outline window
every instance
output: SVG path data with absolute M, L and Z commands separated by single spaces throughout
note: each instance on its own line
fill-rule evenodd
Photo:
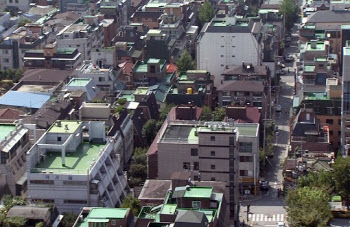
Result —
M 248 170 L 240 170 L 240 176 L 248 176 Z
M 8 54 L 8 50 L 6 48 L 4 51 L 3 49 L 3 54 Z
M 15 3 L 18 3 L 20 1 L 16 0 L 15 1 Z
M 252 162 L 253 161 L 253 157 L 251 156 L 240 156 L 239 159 L 240 157 L 240 162 Z
M 332 125 L 333 125 L 333 119 L 326 119 L 326 123 Z
M 191 156 L 198 156 L 198 149 L 194 148 L 192 148 L 191 151 Z
M 62 141 L 62 138 L 61 137 L 57 137 L 57 141 Z
M 64 203 L 73 204 L 87 204 L 87 201 L 85 200 L 64 200 Z
M 7 63 L 9 63 L 9 59 L 8 58 L 4 58 L 4 62 Z
M 155 73 L 156 72 L 155 65 L 151 65 L 150 68 L 150 73 Z
M 214 169 L 212 170 L 216 169 L 216 166 L 215 165 L 211 165 L 211 169 Z
M 230 96 L 230 92 L 228 91 L 224 91 L 223 94 L 223 96 Z
M 183 169 L 190 169 L 190 163 L 188 162 L 184 162 L 183 165 Z
M 215 136 L 211 136 L 211 141 L 215 141 Z
M 235 57 L 235 55 L 232 55 L 232 57 Z
M 99 77 L 99 82 L 105 81 L 105 78 L 103 77 Z
M 338 125 L 341 125 L 341 119 L 338 119 Z
M 201 202 L 199 201 L 192 201 L 192 208 L 196 209 L 200 209 L 201 207 Z
M 224 55 L 221 55 L 221 57 L 224 57 Z
M 194 181 L 199 181 L 199 176 L 195 175 L 197 176 L 194 176 Z
M 211 181 L 216 181 L 215 177 L 211 177 Z
M 194 165 L 193 170 L 199 170 L 199 162 L 194 162 L 193 165 Z
M 252 152 L 252 143 L 250 142 L 239 142 L 239 152 L 243 152 L 250 153 Z
M 116 220 L 111 220 L 111 225 L 116 225 L 116 223 L 117 225 Z
M 330 129 L 329 133 L 332 137 L 333 134 L 333 131 L 331 130 Z
M 224 48 L 223 44 L 221 47 L 222 48 Z
M 338 135 L 341 136 L 341 131 L 338 131 Z
M 215 151 L 211 151 L 211 156 L 215 156 Z

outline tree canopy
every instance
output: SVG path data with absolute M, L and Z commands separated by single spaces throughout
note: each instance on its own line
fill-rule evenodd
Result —
M 134 215 L 137 216 L 139 214 L 141 206 L 140 205 L 140 201 L 136 198 L 132 196 L 128 196 L 124 198 L 120 207 L 123 208 L 130 208 Z
M 333 175 L 335 183 L 335 186 L 336 192 L 348 201 L 349 200 L 350 192 L 350 157 L 345 157 L 347 158 L 337 158 L 334 165 L 333 166 Z
M 214 8 L 209 1 L 207 1 L 200 7 L 199 12 L 199 19 L 201 24 L 203 25 L 205 23 L 210 22 L 213 17 L 215 16 L 215 12 Z
M 330 198 L 328 194 L 322 190 L 317 188 L 304 187 L 288 191 L 286 202 L 288 206 L 287 211 L 288 211 L 289 221 L 291 224 L 291 226 L 320 227 L 327 226 L 327 224 L 332 217 L 332 214 L 328 202 Z
M 293 26 L 296 21 L 297 21 L 298 15 L 298 7 L 294 0 L 283 0 L 281 5 L 280 6 L 280 13 L 282 13 L 285 19 L 285 28 L 288 30 L 290 30 Z
M 159 128 L 158 127 L 157 121 L 153 119 L 149 119 L 144 125 L 142 129 L 142 136 L 148 145 L 150 145 L 153 141 L 155 137 L 157 134 Z
M 226 109 L 224 107 L 216 108 L 213 112 L 208 106 L 204 106 L 202 110 L 201 117 L 200 119 L 204 121 L 223 121 L 225 116 L 226 116 Z
M 184 72 L 188 70 L 192 70 L 196 69 L 196 65 L 194 60 L 192 58 L 190 54 L 185 50 L 182 54 L 180 58 L 176 61 L 176 65 L 178 69 L 179 72 Z

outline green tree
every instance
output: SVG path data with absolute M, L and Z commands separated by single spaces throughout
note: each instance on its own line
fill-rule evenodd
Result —
M 77 217 L 78 216 L 73 213 L 63 213 L 64 216 L 61 222 L 62 223 L 62 227 L 72 227 L 74 224 L 77 218 Z
M 145 124 L 142 129 L 142 136 L 148 145 L 151 145 L 158 131 L 159 127 L 159 125 L 157 125 L 157 121 L 153 119 L 149 119 Z
M 21 27 L 27 24 L 27 23 L 31 23 L 32 21 L 26 18 L 22 18 L 24 19 L 19 20 L 18 25 L 18 27 Z
M 214 8 L 209 1 L 207 1 L 200 7 L 199 12 L 199 18 L 200 22 L 202 25 L 206 23 L 211 21 L 211 19 L 215 16 L 215 12 Z
M 163 123 L 163 122 L 166 118 L 168 114 L 173 107 L 175 107 L 175 104 L 168 104 L 162 108 L 160 113 L 159 120 L 160 121 Z
M 330 196 L 322 190 L 317 188 L 304 187 L 288 191 L 286 202 L 288 206 L 287 210 L 289 219 L 291 226 L 316 227 L 320 227 L 327 226 L 327 224 L 332 217 L 332 214 L 328 203 Z
M 186 72 L 188 70 L 192 70 L 196 69 L 196 65 L 194 61 L 188 52 L 185 50 L 182 54 L 180 58 L 176 61 L 176 65 L 178 69 L 179 72 Z
M 122 99 L 118 99 L 117 102 L 119 105 L 124 105 L 127 101 L 127 99 L 123 98 Z
M 36 223 L 35 227 L 44 227 L 44 223 L 43 222 L 40 222 Z
M 134 159 L 136 164 L 147 165 L 147 157 L 146 152 L 147 154 L 147 148 L 143 148 L 137 147 L 136 149 L 135 147 L 134 155 Z
M 124 198 L 120 207 L 123 208 L 130 208 L 134 215 L 137 216 L 139 214 L 141 206 L 140 205 L 140 201 L 136 198 L 132 196 L 128 196 Z
M 223 107 L 219 108 L 216 108 L 214 112 L 214 121 L 223 121 L 226 115 L 226 109 Z
M 139 178 L 143 180 L 144 181 L 146 180 L 147 176 L 147 166 L 146 166 L 142 164 L 132 164 L 130 167 L 130 176 L 134 178 Z
M 27 221 L 27 219 L 22 217 L 9 217 L 4 220 L 4 226 L 9 227 L 18 227 L 25 226 L 25 225 Z
M 283 0 L 280 6 L 280 10 L 279 12 L 283 14 L 285 21 L 285 27 L 288 31 L 292 28 L 294 24 L 297 20 L 298 16 L 298 7 L 294 0 Z
M 201 115 L 200 120 L 205 121 L 211 121 L 212 119 L 212 114 L 213 114 L 211 109 L 207 106 L 205 106 L 202 108 L 202 112 Z
M 333 173 L 330 171 L 321 171 L 316 173 L 310 172 L 309 171 L 308 175 L 304 176 L 298 178 L 298 187 L 303 187 L 318 188 L 322 190 L 328 194 L 331 194 L 334 190 L 335 180 L 334 182 Z
M 345 198 L 347 202 L 347 204 L 349 199 L 350 193 L 350 159 L 349 157 L 343 158 L 341 157 L 336 159 L 335 163 L 333 166 L 333 173 L 335 184 L 336 192 L 344 198 Z

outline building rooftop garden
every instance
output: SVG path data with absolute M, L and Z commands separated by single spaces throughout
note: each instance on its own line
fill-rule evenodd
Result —
M 89 83 L 91 79 L 85 78 L 74 78 L 72 79 L 71 79 L 67 86 L 80 86 L 84 87 L 85 86 Z
M 11 124 L 0 124 L 0 142 L 4 140 L 6 136 L 8 136 L 11 132 L 12 131 L 15 129 L 15 125 Z
M 49 128 L 48 133 L 67 133 L 71 134 L 75 132 L 80 126 L 82 123 L 81 121 L 63 120 L 61 121 L 57 121 Z
M 124 219 L 129 211 L 129 208 L 92 208 L 87 217 L 85 217 L 82 221 L 78 223 L 77 227 L 89 227 L 89 223 L 104 222 L 109 222 L 109 219 Z
M 65 164 L 66 165 L 62 166 L 62 161 L 61 152 L 57 151 L 47 151 L 45 159 L 36 166 L 36 168 L 32 169 L 31 172 L 39 172 L 37 173 L 45 172 L 60 173 L 83 174 L 87 174 L 90 167 L 93 162 L 98 159 L 100 152 L 105 146 L 104 144 L 81 143 L 75 152 L 65 152 Z

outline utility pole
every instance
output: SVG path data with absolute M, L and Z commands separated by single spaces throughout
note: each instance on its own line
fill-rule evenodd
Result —
M 247 207 L 247 222 L 249 222 L 249 218 L 250 208 L 250 204 L 248 204 Z

